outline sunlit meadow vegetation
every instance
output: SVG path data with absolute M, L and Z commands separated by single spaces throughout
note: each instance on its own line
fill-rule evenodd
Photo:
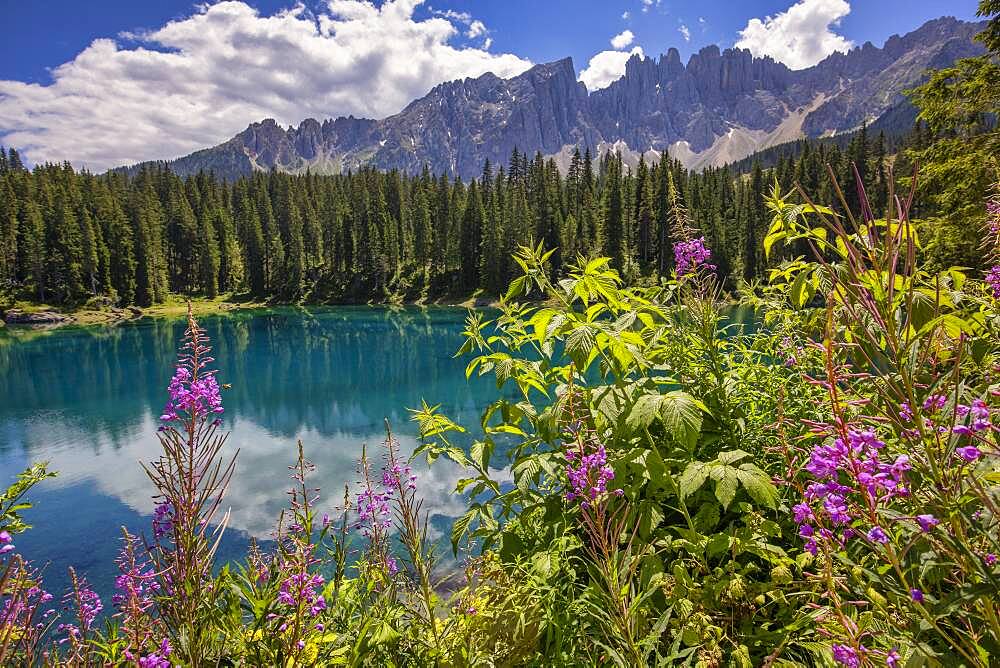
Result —
M 44 590 L 44 572 L 15 547 L 29 490 L 48 475 L 43 465 L 28 469 L 1 499 L 0 658 L 5 665 L 394 665 L 989 666 L 1000 656 L 997 428 L 994 422 L 1000 352 L 1000 267 L 981 280 L 956 268 L 930 273 L 908 212 L 915 193 L 890 193 L 888 210 L 874 214 L 860 189 L 861 213 L 847 217 L 776 185 L 767 202 L 773 221 L 764 248 L 802 243 L 809 253 L 772 271 L 768 284 L 747 288 L 740 299 L 761 314 L 759 328 L 730 326 L 710 253 L 677 200 L 671 205 L 677 270 L 672 280 L 654 288 L 625 286 L 607 258 L 579 259 L 559 281 L 552 278 L 548 249 L 524 247 L 515 258 L 523 273 L 511 283 L 496 318 L 470 313 L 460 353 L 469 357 L 468 374 L 494 375 L 498 390 L 468 448 L 463 428 L 428 404 L 412 411 L 423 440 L 415 456 L 451 459 L 469 471 L 455 491 L 468 499 L 468 512 L 456 521 L 450 538 L 459 566 L 445 565 L 421 510 L 420 487 L 389 429 L 379 452 L 359 448 L 358 483 L 329 501 L 312 484 L 306 446 L 290 466 L 288 509 L 277 519 L 273 546 L 253 546 L 242 564 L 216 564 L 215 547 L 226 525 L 225 487 L 238 469 L 238 457 L 223 457 L 223 369 L 215 371 L 206 335 L 191 317 L 160 423 L 161 458 L 145 464 L 155 505 L 150 530 L 139 537 L 123 531 L 114 598 L 102 602 L 81 574 L 71 573 L 72 589 L 59 598 Z M 1000 231 L 1000 200 L 992 199 L 983 237 L 992 254 Z M 317 510 L 336 503 L 342 512 L 333 518 Z
M 1000 663 L 1000 482 L 997 413 L 1000 381 L 1000 191 L 984 202 L 971 197 L 985 179 L 997 181 L 995 120 L 983 134 L 983 117 L 997 112 L 999 3 L 983 0 L 980 12 L 993 19 L 982 37 L 991 54 L 935 74 L 917 96 L 924 118 L 940 136 L 922 152 L 931 197 L 958 220 L 935 227 L 910 215 L 921 191 L 915 170 L 899 194 L 888 166 L 887 191 L 869 199 L 861 172 L 849 183 L 827 175 L 832 201 L 814 202 L 809 191 L 776 185 L 765 201 L 772 222 L 761 246 L 770 263 L 766 281 L 743 286 L 738 299 L 758 314 L 758 327 L 735 326 L 709 243 L 691 224 L 676 190 L 666 203 L 673 243 L 673 275 L 656 285 L 627 285 L 610 257 L 579 257 L 553 268 L 553 248 L 523 247 L 513 258 L 519 270 L 494 317 L 470 312 L 460 353 L 468 358 L 467 374 L 494 376 L 498 391 L 477 425 L 459 425 L 429 402 L 411 411 L 423 437 L 415 457 L 451 459 L 467 472 L 454 491 L 468 501 L 468 511 L 455 521 L 449 547 L 431 539 L 420 486 L 389 428 L 378 452 L 359 446 L 358 481 L 344 490 L 316 490 L 306 443 L 290 466 L 288 508 L 276 521 L 275 542 L 252 546 L 242 563 L 219 563 L 215 551 L 227 523 L 226 486 L 239 471 L 239 456 L 227 457 L 222 422 L 225 369 L 214 370 L 208 338 L 191 316 L 159 427 L 161 457 L 147 464 L 154 519 L 143 536 L 123 531 L 114 598 L 102 602 L 81 574 L 70 572 L 71 590 L 60 596 L 44 590 L 44 555 L 22 554 L 17 545 L 30 488 L 51 475 L 42 464 L 28 468 L 0 498 L 0 659 L 3 665 L 226 666 L 234 665 L 455 666 L 991 666 Z M 943 248 L 975 235 L 989 272 L 942 266 Z

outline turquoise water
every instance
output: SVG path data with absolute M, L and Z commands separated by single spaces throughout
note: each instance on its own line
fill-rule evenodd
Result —
M 224 394 L 224 427 L 231 431 L 226 451 L 240 450 L 235 475 L 227 497 L 232 519 L 219 555 L 224 559 L 238 558 L 251 537 L 267 541 L 284 503 L 298 438 L 318 470 L 314 479 L 323 490 L 322 507 L 332 515 L 346 484 L 354 481 L 361 444 L 378 445 L 384 437 L 383 418 L 388 418 L 407 453 L 416 445 L 415 428 L 405 409 L 426 399 L 466 426 L 478 424 L 478 412 L 497 394 L 492 381 L 465 381 L 465 360 L 454 359 L 466 313 L 462 308 L 401 309 L 341 307 L 309 310 L 290 308 L 249 311 L 204 318 L 201 322 L 211 338 L 220 382 L 233 385 Z M 156 429 L 185 321 L 146 319 L 113 327 L 63 328 L 44 332 L 0 329 L 0 480 L 5 485 L 31 462 L 46 460 L 59 477 L 43 482 L 29 496 L 36 506 L 25 514 L 34 528 L 16 539 L 18 552 L 46 568 L 47 589 L 60 594 L 67 581 L 66 568 L 71 565 L 87 575 L 109 605 L 121 525 L 136 533 L 150 533 L 151 488 L 139 463 L 155 460 L 159 451 Z M 441 461 L 429 470 L 418 466 L 420 485 L 434 530 L 440 534 L 462 510 L 462 500 L 449 494 L 460 472 Z

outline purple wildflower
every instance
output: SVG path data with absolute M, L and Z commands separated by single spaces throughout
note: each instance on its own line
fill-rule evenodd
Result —
M 922 406 L 925 411 L 934 412 L 942 409 L 947 402 L 947 397 L 941 393 L 936 395 L 931 395 L 925 399 Z
M 220 389 L 213 373 L 209 372 L 194 379 L 190 369 L 183 365 L 178 366 L 168 388 L 169 399 L 160 418 L 164 422 L 202 418 L 211 413 L 220 414 L 223 410 Z
M 940 523 L 936 517 L 930 514 L 922 514 L 915 517 L 923 532 L 929 532 L 932 528 Z
M 138 664 L 140 668 L 170 668 L 171 664 L 168 658 L 171 652 L 171 648 L 168 640 L 164 638 L 157 652 L 151 653 L 144 657 L 138 659 Z
M 905 476 L 912 466 L 907 455 L 899 455 L 889 462 L 882 457 L 885 444 L 871 428 L 850 427 L 844 435 L 819 444 L 813 449 L 804 469 L 818 480 L 806 486 L 804 502 L 793 506 L 793 518 L 800 526 L 799 535 L 806 540 L 806 549 L 815 555 L 818 547 L 817 539 L 830 539 L 834 534 L 828 529 L 814 530 L 813 524 L 826 521 L 836 527 L 844 527 L 839 539 L 842 544 L 857 534 L 849 525 L 860 515 L 866 514 L 873 505 L 908 493 Z M 874 526 L 865 533 L 869 541 L 881 544 L 888 543 L 889 537 L 881 527 Z
M 696 239 L 679 242 L 674 245 L 675 262 L 678 276 L 685 276 L 696 272 L 700 266 L 714 271 L 715 266 L 707 262 L 711 257 L 711 251 L 705 246 L 705 237 Z
M 989 286 L 994 299 L 1000 299 L 1000 265 L 994 265 L 988 272 L 985 277 L 985 281 Z
M 283 580 L 279 588 L 278 602 L 289 607 L 296 607 L 302 602 L 309 610 L 309 614 L 314 617 L 326 608 L 326 602 L 322 595 L 317 589 L 322 587 L 324 579 L 320 574 L 296 573 Z
M 984 561 L 987 565 L 992 567 L 996 564 L 998 559 L 996 554 L 992 553 L 987 553 L 984 558 Z
M 358 521 L 357 526 L 367 538 L 371 538 L 376 528 L 385 530 L 392 526 L 390 502 L 391 496 L 391 490 L 374 488 L 365 489 L 358 493 L 357 499 Z
M 973 400 L 972 404 L 969 409 L 973 419 L 972 426 L 972 431 L 982 431 L 991 428 L 990 415 L 990 409 L 982 399 L 977 398 Z
M 174 521 L 174 515 L 173 508 L 169 500 L 164 500 L 155 506 L 152 522 L 153 531 L 155 539 L 160 539 L 169 534 L 173 531 Z
M 11 552 L 16 548 L 12 542 L 12 537 L 8 531 L 0 531 L 0 555 Z
M 867 538 L 872 542 L 884 544 L 888 543 L 889 539 L 887 535 L 881 527 L 875 526 L 867 532 Z
M 614 477 L 614 471 L 607 463 L 607 457 L 605 447 L 601 444 L 594 450 L 577 458 L 577 453 L 571 451 L 567 452 L 567 459 L 572 462 L 566 466 L 566 472 L 570 485 L 570 489 L 566 494 L 567 501 L 582 499 L 582 504 L 585 508 L 591 503 L 607 492 L 607 485 Z M 576 467 L 571 463 L 578 460 Z
M 832 644 L 833 659 L 840 665 L 850 668 L 857 668 L 861 665 L 860 658 L 857 651 L 853 648 L 849 646 L 840 644 Z
M 982 453 L 977 447 L 970 445 L 956 448 L 956 454 L 967 462 L 973 462 L 980 458 Z
M 918 588 L 914 588 L 910 589 L 910 598 L 915 602 L 922 603 L 924 600 L 924 593 Z
M 899 668 L 902 664 L 902 658 L 897 649 L 898 648 L 893 648 L 886 654 L 886 664 L 888 668 Z

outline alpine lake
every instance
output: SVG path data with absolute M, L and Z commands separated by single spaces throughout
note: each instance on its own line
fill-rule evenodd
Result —
M 219 382 L 226 385 L 222 429 L 229 432 L 224 454 L 238 453 L 236 469 L 223 506 L 232 512 L 217 557 L 219 562 L 240 560 L 251 540 L 270 541 L 291 484 L 289 467 L 295 462 L 299 439 L 316 469 L 309 482 L 322 490 L 317 510 L 338 518 L 346 483 L 354 489 L 363 443 L 378 464 L 387 418 L 404 454 L 409 455 L 417 445 L 417 428 L 407 412 L 425 400 L 468 428 L 477 425 L 480 411 L 498 395 L 493 378 L 465 380 L 465 359 L 455 359 L 467 313 L 463 308 L 285 307 L 231 312 L 198 319 L 211 340 Z M 137 535 L 151 535 L 152 488 L 140 462 L 151 463 L 160 455 L 157 427 L 186 323 L 184 319 L 145 318 L 112 326 L 68 326 L 45 330 L 11 327 L 0 329 L 0 482 L 5 486 L 30 464 L 45 461 L 58 475 L 39 484 L 27 496 L 34 506 L 23 514 L 33 528 L 15 538 L 18 552 L 44 568 L 45 587 L 58 597 L 67 588 L 69 565 L 86 576 L 105 602 L 111 602 L 122 526 Z M 447 537 L 452 519 L 463 513 L 463 499 L 451 493 L 461 471 L 443 459 L 429 467 L 421 459 L 413 463 L 432 536 Z

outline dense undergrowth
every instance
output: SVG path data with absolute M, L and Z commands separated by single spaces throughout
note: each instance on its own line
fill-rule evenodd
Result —
M 223 457 L 222 400 L 205 335 L 191 317 L 160 428 L 162 457 L 146 465 L 156 505 L 147 535 L 123 534 L 115 599 L 102 603 L 79 574 L 61 601 L 45 592 L 40 572 L 15 548 L 26 492 L 47 475 L 43 465 L 29 469 L 1 499 L 0 660 L 5 664 L 184 666 L 233 665 L 467 666 L 521 665 L 858 666 L 990 666 L 1000 657 L 997 429 L 1000 269 L 981 279 L 956 268 L 930 273 L 908 212 L 914 193 L 890 194 L 888 211 L 872 213 L 862 190 L 858 217 L 838 217 L 802 192 L 782 193 L 776 188 L 767 204 L 774 218 L 764 249 L 796 245 L 809 253 L 774 269 L 767 284 L 746 286 L 740 298 L 762 315 L 760 328 L 730 327 L 707 249 L 675 201 L 672 206 L 678 272 L 656 288 L 625 286 L 606 258 L 580 258 L 558 282 L 551 278 L 546 249 L 523 248 L 515 259 L 521 268 L 493 320 L 471 312 L 461 353 L 469 357 L 468 374 L 494 375 L 499 397 L 481 415 L 482 438 L 459 448 L 461 427 L 429 404 L 413 411 L 423 440 L 415 456 L 452 459 L 469 472 L 456 489 L 470 504 L 450 536 L 465 573 L 448 572 L 428 535 L 417 480 L 389 431 L 379 454 L 360 451 L 358 486 L 331 502 L 309 483 L 312 469 L 300 446 L 274 547 L 253 546 L 243 564 L 217 565 L 213 552 L 226 523 L 224 492 L 239 460 Z M 987 252 L 994 253 L 1000 227 L 1000 200 L 988 204 Z M 339 502 L 340 515 L 321 512 Z

